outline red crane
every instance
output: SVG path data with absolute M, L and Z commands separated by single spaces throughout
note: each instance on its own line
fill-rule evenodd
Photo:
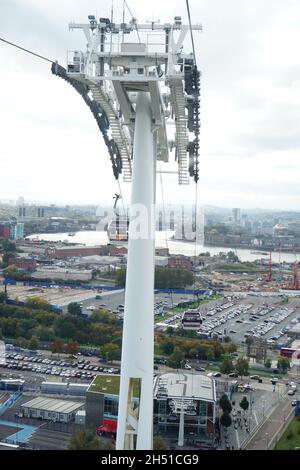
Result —
M 272 282 L 272 253 L 270 250 L 269 261 L 269 269 L 268 276 L 266 278 L 262 279 L 262 282 Z
M 292 284 L 289 285 L 289 288 L 295 290 L 300 290 L 300 283 L 298 273 L 298 263 L 297 258 L 294 263 L 294 267 L 293 280 Z

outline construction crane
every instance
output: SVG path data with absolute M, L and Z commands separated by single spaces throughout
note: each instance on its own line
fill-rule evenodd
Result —
M 291 284 L 289 284 L 288 288 L 292 290 L 300 290 L 300 284 L 298 272 L 298 260 L 296 259 L 294 263 L 293 280 Z
M 157 162 L 169 163 L 171 153 L 174 148 L 179 185 L 189 184 L 192 177 L 196 183 L 199 177 L 200 73 L 196 64 L 195 52 L 184 54 L 183 47 L 187 34 L 202 30 L 201 25 L 183 25 L 179 15 L 170 23 L 153 22 L 139 25 L 133 17 L 129 23 L 115 23 L 110 19 L 88 15 L 88 23 L 70 23 L 70 30 L 82 30 L 87 44 L 86 51 L 68 51 L 67 69 L 56 63 L 52 63 L 52 73 L 68 82 L 82 97 L 94 116 L 108 150 L 115 178 L 122 174 L 123 181 L 132 183 L 125 299 L 117 439 L 116 449 L 152 449 L 153 397 L 154 309 L 154 216 L 156 169 Z M 132 400 L 139 388 L 139 406 Z M 134 218 L 139 215 L 139 234 Z
M 272 253 L 270 249 L 269 258 L 269 263 L 268 274 L 266 278 L 262 279 L 262 281 L 263 283 L 268 282 L 266 283 L 272 282 L 273 279 L 272 274 Z

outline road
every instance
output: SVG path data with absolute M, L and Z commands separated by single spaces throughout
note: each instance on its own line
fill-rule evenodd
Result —
M 293 414 L 294 410 L 291 405 L 291 401 L 290 397 L 286 397 L 286 399 L 279 402 L 269 417 L 259 429 L 252 437 L 248 443 L 245 447 L 246 450 L 268 450 L 273 448 L 276 441 L 276 436 L 284 424 Z

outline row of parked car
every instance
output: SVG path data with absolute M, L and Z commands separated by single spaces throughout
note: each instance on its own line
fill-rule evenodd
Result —
M 58 360 L 53 360 L 41 357 L 29 357 L 14 353 L 6 353 L 0 360 L 0 364 L 2 368 L 17 370 L 22 371 L 27 371 L 35 373 L 68 378 L 76 378 L 84 380 L 89 380 L 101 373 L 116 374 L 120 373 L 120 369 L 111 367 L 103 367 L 95 364 L 91 364 L 89 360 L 70 361 Z
M 233 305 L 234 307 L 234 303 L 230 302 L 228 302 L 226 303 L 217 305 L 217 306 L 212 309 L 211 309 L 207 312 L 207 316 L 213 316 L 219 312 L 220 312 L 224 310 L 232 307 Z
M 248 311 L 253 306 L 249 305 L 236 305 L 235 308 L 226 312 L 216 318 L 208 320 L 205 320 L 202 324 L 199 330 L 199 333 L 210 333 L 218 327 L 230 320 Z M 221 331 L 216 331 L 216 335 L 222 336 L 223 332 Z M 235 330 L 230 332 L 235 333 Z M 232 305 L 234 304 L 229 304 Z
M 291 308 L 283 308 L 275 313 L 269 318 L 262 321 L 249 331 L 253 337 L 261 337 L 265 335 L 272 329 L 285 320 L 288 316 L 292 314 L 295 310 Z M 285 327 L 276 334 L 271 337 L 267 342 L 270 344 L 274 343 L 274 341 L 278 339 L 285 334 L 288 329 L 289 328 Z M 257 317 L 251 316 L 253 319 L 260 319 Z

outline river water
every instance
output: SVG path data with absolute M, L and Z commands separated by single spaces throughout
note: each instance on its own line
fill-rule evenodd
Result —
M 70 243 L 76 243 L 83 244 L 87 246 L 106 245 L 109 241 L 106 231 L 79 231 L 73 236 L 69 236 L 68 233 L 42 234 L 34 234 L 26 238 L 31 239 L 36 239 L 48 241 L 67 241 Z M 156 236 L 155 247 L 164 247 L 168 246 L 171 254 L 182 254 L 190 256 L 194 256 L 195 252 L 195 243 L 175 240 L 170 239 L 174 232 L 156 232 Z M 242 261 L 253 261 L 262 258 L 268 259 L 268 257 L 260 254 L 254 254 L 250 252 L 253 250 L 237 248 L 237 249 L 226 247 L 219 247 L 203 246 L 203 244 L 197 243 L 196 248 L 196 254 L 208 251 L 212 255 L 222 252 L 234 251 L 240 259 Z M 274 263 L 286 261 L 287 262 L 291 262 L 295 261 L 295 254 L 291 253 L 280 253 L 274 252 L 272 255 L 272 259 Z M 300 259 L 300 255 L 298 253 L 296 258 Z

